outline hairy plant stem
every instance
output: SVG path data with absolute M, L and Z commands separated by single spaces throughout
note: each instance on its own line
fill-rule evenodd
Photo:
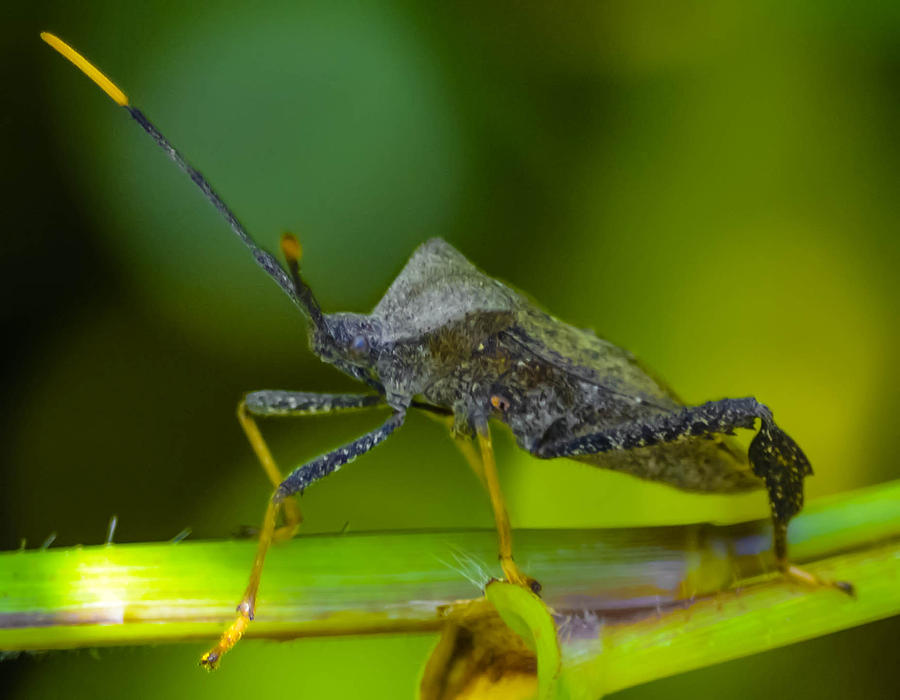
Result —
M 856 601 L 831 588 L 809 590 L 783 581 L 772 571 L 769 522 L 757 521 L 728 526 L 701 525 L 613 530 L 520 530 L 515 533 L 517 562 L 544 585 L 544 599 L 559 619 L 564 676 L 587 693 L 607 692 L 682 671 L 757 652 L 894 615 L 900 611 L 900 481 L 812 503 L 791 525 L 791 559 L 822 578 L 852 581 L 857 591 Z M 181 543 L 109 545 L 0 553 L 0 650 L 10 651 L 213 640 L 233 617 L 254 552 L 253 541 L 202 541 Z M 439 630 L 442 607 L 456 600 L 477 597 L 489 577 L 498 575 L 495 532 L 478 530 L 374 533 L 299 537 L 273 549 L 267 562 L 255 619 L 247 638 L 287 639 L 306 636 Z

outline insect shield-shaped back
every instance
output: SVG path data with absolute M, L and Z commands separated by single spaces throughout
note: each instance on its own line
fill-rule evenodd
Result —
M 470 362 L 481 344 L 514 321 L 514 311 L 521 303 L 515 292 L 483 274 L 450 245 L 440 239 L 431 239 L 417 249 L 370 315 L 343 313 L 321 315 L 321 323 L 317 324 L 318 304 L 300 275 L 294 259 L 285 251 L 302 309 L 312 322 L 311 347 L 320 358 L 387 395 L 390 404 L 406 404 L 416 395 L 457 373 Z
M 475 400 L 462 377 L 478 360 L 479 348 L 498 332 L 512 324 L 521 301 L 513 291 L 482 273 L 461 254 L 441 239 L 432 239 L 418 247 L 373 311 L 370 317 L 381 330 L 382 353 L 378 364 L 380 377 L 388 393 L 423 394 L 444 406 L 453 407 L 462 399 Z

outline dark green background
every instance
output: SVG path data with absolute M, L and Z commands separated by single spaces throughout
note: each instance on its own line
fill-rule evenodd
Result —
M 196 537 L 221 537 L 259 518 L 269 490 L 232 416 L 242 391 L 263 388 L 349 391 L 354 385 L 308 353 L 302 321 L 187 181 L 124 114 L 37 38 L 41 29 L 56 32 L 101 66 L 209 178 L 262 244 L 274 249 L 282 229 L 294 230 L 305 244 L 304 270 L 327 311 L 370 309 L 418 242 L 442 235 L 486 271 L 526 290 L 560 317 L 627 346 L 657 370 L 689 401 L 753 394 L 767 403 L 810 456 L 817 473 L 807 490 L 814 497 L 897 477 L 898 158 L 900 17 L 897 3 L 658 2 L 417 4 L 399 1 L 374 3 L 39 3 L 5 8 L 2 36 L 3 249 L 4 393 L 0 547 L 36 546 L 54 530 L 61 545 L 100 542 L 111 514 L 120 516 L 119 541 L 163 540 L 190 524 Z M 243 644 L 215 677 L 194 668 L 200 645 L 27 656 L 0 666 L 16 697 L 238 697 L 247 692 L 315 697 L 410 697 L 430 637 Z M 488 501 L 437 426 L 415 415 L 391 443 L 309 491 L 303 503 L 309 530 L 491 525 Z M 765 498 L 694 497 L 569 462 L 537 463 L 500 438 L 501 473 L 516 526 L 591 526 L 739 519 L 766 515 Z M 890 697 L 897 691 L 896 622 L 886 622 L 628 691 L 620 697 Z M 378 423 L 379 415 L 360 415 L 266 426 L 279 460 L 292 466 Z

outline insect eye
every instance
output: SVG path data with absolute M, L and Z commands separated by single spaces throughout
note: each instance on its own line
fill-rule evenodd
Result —
M 368 350 L 368 341 L 363 335 L 358 335 L 353 338 L 350 348 L 353 353 L 357 355 L 364 355 Z

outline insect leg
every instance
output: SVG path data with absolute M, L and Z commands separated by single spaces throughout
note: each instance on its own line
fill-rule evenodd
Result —
M 539 593 L 540 583 L 522 573 L 514 561 L 512 553 L 512 540 L 510 524 L 498 478 L 489 425 L 485 422 L 477 427 L 477 438 L 480 450 L 481 462 L 483 469 L 483 479 L 489 493 L 493 509 L 498 537 L 500 563 L 507 581 L 529 588 Z
M 504 499 L 500 488 L 488 424 L 484 424 L 478 431 L 478 441 L 480 450 L 476 450 L 472 439 L 468 436 L 453 433 L 452 428 L 454 421 L 453 415 L 445 416 L 428 414 L 448 427 L 456 445 L 472 470 L 489 493 L 494 513 L 499 543 L 499 556 L 504 573 L 508 581 L 527 586 L 536 592 L 540 590 L 540 584 L 534 579 L 523 574 L 513 560 L 512 552 L 511 529 Z
M 384 401 L 380 395 L 328 394 L 268 390 L 253 392 L 245 396 L 239 404 L 237 410 L 238 420 L 260 464 L 275 488 L 281 484 L 282 476 L 260 431 L 253 416 L 302 416 L 337 412 L 376 406 Z M 275 541 L 282 541 L 293 536 L 303 517 L 295 499 L 288 499 L 283 502 L 284 525 L 276 530 L 273 537 Z
M 775 424 L 770 409 L 753 398 L 723 399 L 625 424 L 574 439 L 539 445 L 535 451 L 536 456 L 547 458 L 585 455 L 611 451 L 625 450 L 670 442 L 689 437 L 731 432 L 735 428 L 753 429 L 756 419 L 760 419 L 760 428 L 750 445 L 748 454 L 753 473 L 765 482 L 774 528 L 774 552 L 779 569 L 789 578 L 810 584 L 821 585 L 826 583 L 789 563 L 787 555 L 787 524 L 803 506 L 803 479 L 813 473 L 807 458 L 795 441 Z M 842 582 L 829 583 L 851 594 L 852 586 Z
M 239 616 L 224 633 L 215 647 L 202 656 L 200 664 L 211 670 L 217 666 L 222 656 L 240 640 L 253 617 L 256 598 L 266 553 L 272 542 L 278 509 L 286 498 L 297 492 L 302 493 L 305 488 L 380 444 L 395 430 L 402 425 L 406 411 L 396 411 L 384 424 L 354 441 L 321 456 L 295 469 L 276 489 L 268 504 L 260 534 L 259 542 L 249 581 L 237 610 Z
M 288 417 L 332 413 L 374 407 L 384 403 L 384 397 L 377 394 L 331 394 L 270 390 L 251 392 L 245 396 L 244 401 L 249 412 L 257 416 L 283 416 Z

